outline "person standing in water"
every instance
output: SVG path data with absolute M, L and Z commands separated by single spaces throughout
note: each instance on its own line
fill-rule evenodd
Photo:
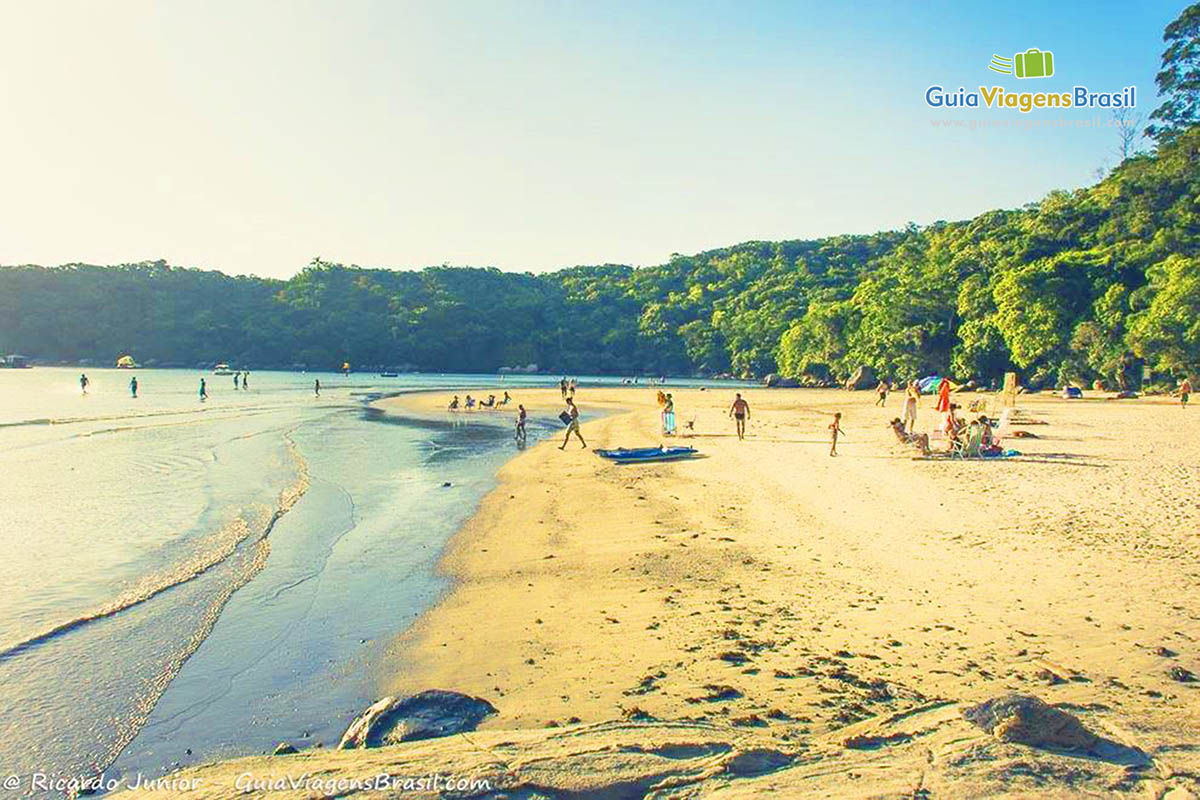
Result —
M 748 402 L 744 399 L 740 393 L 737 393 L 728 415 L 735 418 L 737 434 L 739 440 L 744 440 L 745 426 L 746 421 L 750 418 L 750 408 Z
M 526 427 L 527 413 L 523 405 L 519 404 L 518 409 L 518 414 L 516 424 L 515 439 L 519 442 L 523 443 L 526 439 Z
M 829 454 L 832 458 L 837 456 L 836 448 L 839 434 L 844 434 L 840 427 L 841 412 L 836 412 L 834 416 L 833 422 L 828 426 L 831 433 L 831 449 Z
M 319 378 L 315 379 L 314 386 L 314 392 L 316 397 L 320 397 L 320 382 Z
M 199 398 L 202 402 L 206 401 L 207 397 L 206 381 L 203 377 L 200 379 L 199 390 Z
M 588 448 L 580 430 L 579 416 L 579 412 L 572 397 L 566 397 L 567 410 L 561 415 L 566 417 L 567 429 L 563 444 L 558 448 L 564 451 L 572 433 L 576 435 L 584 449 Z
M 79 381 L 81 387 L 81 391 L 83 395 L 88 394 L 88 387 L 90 382 L 85 373 L 81 373 Z
M 132 398 L 136 399 L 138 395 L 138 381 L 136 376 L 132 376 L 130 381 L 129 386 L 131 393 Z

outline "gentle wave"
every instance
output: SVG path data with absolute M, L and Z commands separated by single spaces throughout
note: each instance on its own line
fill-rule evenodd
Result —
M 219 548 L 208 552 L 193 561 L 178 565 L 169 573 L 150 577 L 108 604 L 9 645 L 0 645 L 0 661 L 6 660 L 80 627 L 115 615 L 142 604 L 171 589 L 194 580 L 229 559 L 243 544 L 264 545 L 276 522 L 302 497 L 309 487 L 307 464 L 290 436 L 285 434 L 288 450 L 295 463 L 297 477 L 295 482 L 280 493 L 272 513 L 260 529 L 258 536 L 253 538 L 253 529 L 241 516 L 227 524 L 214 538 L 222 543 Z M 256 566 L 239 586 L 260 569 L 266 557 L 265 549 L 255 560 Z

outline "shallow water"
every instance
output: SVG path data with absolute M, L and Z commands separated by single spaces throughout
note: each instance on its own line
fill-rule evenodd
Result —
M 515 451 L 508 415 L 482 413 L 418 420 L 378 414 L 365 403 L 384 394 L 432 388 L 508 388 L 553 383 L 545 378 L 411 375 L 392 379 L 328 374 L 252 373 L 249 391 L 234 390 L 231 377 L 207 376 L 209 400 L 198 400 L 199 372 L 138 369 L 139 398 L 130 397 L 128 371 L 94 370 L 87 396 L 80 392 L 77 369 L 0 370 L 0 764 L 17 775 L 39 770 L 60 775 L 155 775 L 175 765 L 262 751 L 282 740 L 333 745 L 347 722 L 378 694 L 371 660 L 445 589 L 432 568 L 445 542 L 491 486 L 496 468 Z M 530 443 L 559 428 L 557 420 L 531 420 Z M 323 395 L 313 397 L 313 379 L 320 377 Z

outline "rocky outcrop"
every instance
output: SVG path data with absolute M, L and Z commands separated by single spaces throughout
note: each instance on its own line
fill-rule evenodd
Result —
M 991 699 L 963 710 L 963 715 L 968 721 L 1003 741 L 1039 747 L 1047 747 L 1077 750 L 1087 750 L 1095 746 L 1099 740 L 1097 736 L 1087 730 L 1075 716 L 1053 707 L 1036 697 L 1028 695 L 1011 694 Z
M 770 373 L 763 379 L 763 385 L 769 388 L 797 388 L 801 385 L 800 381 L 794 378 L 789 378 L 783 377 L 775 373 Z
M 849 390 L 861 390 L 874 388 L 878 383 L 878 379 L 872 368 L 866 365 L 862 365 L 846 380 L 846 388 Z
M 370 748 L 403 742 L 441 737 L 474 730 L 483 719 L 498 711 L 487 700 L 455 692 L 440 690 L 428 690 L 406 698 L 386 697 L 372 705 L 349 726 L 338 745 L 338 749 Z

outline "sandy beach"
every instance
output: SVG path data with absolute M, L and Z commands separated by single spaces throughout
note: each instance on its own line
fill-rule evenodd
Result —
M 808 797 L 1130 796 L 1184 798 L 1200 793 L 1200 684 L 1187 678 L 1200 672 L 1200 468 L 1200 409 L 1183 410 L 1167 397 L 1118 402 L 1095 393 L 1074 402 L 1043 394 L 1019 398 L 1034 438 L 1008 440 L 1020 458 L 980 461 L 924 459 L 898 444 L 885 423 L 901 411 L 899 394 L 877 409 L 873 392 L 749 389 L 752 415 L 742 442 L 727 416 L 732 390 L 673 390 L 682 435 L 703 457 L 678 463 L 616 466 L 572 443 L 544 442 L 514 457 L 441 561 L 453 589 L 391 648 L 378 673 L 396 696 L 437 687 L 482 697 L 499 710 L 471 734 L 371 750 L 249 759 L 186 771 L 202 783 L 190 796 L 234 796 L 232 776 L 454 773 L 488 779 L 496 797 Z M 1011 692 L 1033 695 L 1079 718 L 1100 742 L 1085 754 L 1003 742 L 963 719 L 963 708 Z M 582 430 L 590 447 L 642 446 L 663 443 L 654 388 L 582 389 L 576 400 L 588 419 Z M 446 396 L 415 394 L 383 401 L 389 413 L 445 414 Z M 514 392 L 534 416 L 556 415 L 561 405 L 557 389 Z M 834 411 L 843 413 L 839 457 L 829 457 L 827 428 Z M 933 398 L 923 398 L 917 428 L 934 427 Z M 442 796 L 432 791 L 389 792 L 404 797 Z M 301 787 L 274 796 L 319 796 Z M 962 394 L 962 403 L 991 396 Z

